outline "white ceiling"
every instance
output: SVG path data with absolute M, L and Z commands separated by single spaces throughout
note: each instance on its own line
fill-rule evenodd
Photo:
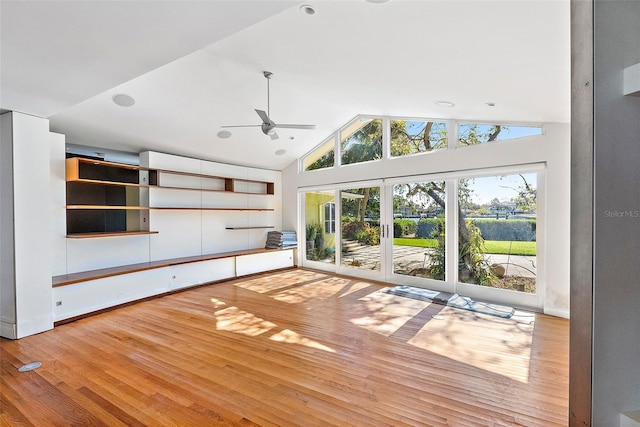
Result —
M 423 1 L 394 0 L 376 5 L 363 0 L 343 1 L 308 0 L 317 12 L 313 15 L 302 14 L 296 1 L 68 1 L 12 2 L 1 0 L 1 108 L 50 118 L 51 130 L 66 134 L 68 143 L 132 152 L 151 150 L 279 170 L 288 165 L 358 114 L 519 122 L 570 122 L 569 0 Z M 261 71 L 271 71 L 271 115 L 274 122 L 316 124 L 315 131 L 279 129 L 280 139 L 273 141 L 257 128 L 231 129 L 233 136 L 227 140 L 216 137 L 221 125 L 261 123 L 253 108 L 266 109 L 266 83 Z M 122 92 L 136 99 L 134 107 L 117 107 L 110 98 Z M 454 108 L 437 107 L 438 99 L 454 102 Z M 274 153 L 283 148 L 287 153 L 279 156 Z

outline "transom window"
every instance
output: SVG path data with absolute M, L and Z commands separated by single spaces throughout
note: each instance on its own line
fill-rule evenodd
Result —
M 531 125 L 491 123 L 475 123 L 414 118 L 390 118 L 358 116 L 322 142 L 300 160 L 300 171 L 312 171 L 380 160 L 384 158 L 395 158 L 425 154 L 453 149 L 533 136 L 543 135 L 543 126 L 535 124 Z M 452 132 L 451 125 L 458 135 L 454 143 L 450 143 L 449 136 Z
M 390 156 L 397 157 L 429 152 L 447 148 L 447 124 L 444 122 L 439 122 L 424 120 L 390 120 Z
M 514 139 L 529 136 L 542 135 L 542 126 L 524 126 L 495 124 L 459 123 L 458 128 L 458 146 L 467 146 Z

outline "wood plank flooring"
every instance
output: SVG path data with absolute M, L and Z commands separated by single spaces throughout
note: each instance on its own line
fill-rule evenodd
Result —
M 14 341 L 0 341 L 0 425 L 35 426 L 211 426 L 566 426 L 568 422 L 568 321 L 539 314 L 524 315 L 507 320 L 386 294 L 382 284 L 301 269 L 295 269 L 197 288 L 70 323 L 41 334 Z M 16 368 L 33 361 L 42 361 L 42 368 L 20 374 Z

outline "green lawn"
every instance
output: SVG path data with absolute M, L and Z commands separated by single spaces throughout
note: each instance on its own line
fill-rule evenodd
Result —
M 493 254 L 504 254 L 519 255 L 536 256 L 536 242 L 514 241 L 513 242 L 507 241 L 485 241 L 486 252 Z
M 529 242 L 515 241 L 511 242 L 507 241 L 485 241 L 486 253 L 495 254 L 504 254 L 519 255 L 536 256 L 536 242 Z M 394 238 L 394 245 L 433 248 L 437 247 L 437 239 L 409 238 Z
M 433 248 L 437 247 L 437 239 L 412 238 L 394 238 L 394 245 L 405 246 L 424 247 L 429 248 Z

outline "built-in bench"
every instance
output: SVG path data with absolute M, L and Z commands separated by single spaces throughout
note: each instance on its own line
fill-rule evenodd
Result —
M 55 276 L 51 279 L 53 287 L 64 286 L 81 282 L 105 278 L 124 274 L 128 274 L 152 269 L 172 266 L 196 262 L 226 258 L 263 253 L 268 252 L 280 251 L 280 249 L 271 249 L 258 248 L 253 249 L 225 252 L 205 255 L 185 257 L 140 263 L 100 269 L 68 274 Z
M 271 249 L 257 248 L 252 249 L 170 259 L 105 268 L 56 276 L 52 277 L 54 325 L 60 324 L 132 302 L 160 296 L 183 289 L 208 283 L 225 280 L 257 273 L 294 267 L 293 249 Z

